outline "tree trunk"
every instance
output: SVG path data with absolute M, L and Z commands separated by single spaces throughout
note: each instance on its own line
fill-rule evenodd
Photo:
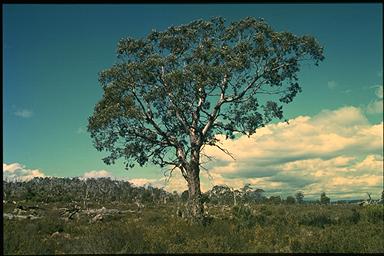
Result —
M 193 219 L 198 221 L 203 219 L 203 207 L 201 194 L 200 185 L 199 170 L 200 172 L 199 164 L 194 161 L 191 161 L 191 162 L 188 169 L 187 168 L 188 181 L 187 179 L 188 185 L 189 199 L 188 206 L 189 210 L 188 208 L 190 214 Z

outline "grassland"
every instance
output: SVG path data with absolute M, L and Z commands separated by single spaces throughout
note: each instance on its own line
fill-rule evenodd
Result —
M 36 216 L 37 219 L 3 218 L 3 231 L 4 247 L 3 251 L 4 255 L 49 254 L 85 254 L 152 253 L 224 253 L 245 252 L 249 253 L 272 252 L 314 252 L 375 253 L 384 252 L 384 238 L 383 205 L 369 205 L 364 207 L 350 204 L 324 205 L 251 204 L 233 207 L 207 203 L 207 217 L 203 224 L 195 224 L 178 215 L 184 208 L 179 202 L 163 203 L 146 203 L 143 208 L 131 203 L 116 201 L 102 204 L 90 203 L 86 208 L 77 206 L 73 203 L 53 202 L 48 203 L 27 201 L 12 203 L 11 201 L 3 204 L 3 212 L 27 216 Z M 70 209 L 78 209 L 74 215 L 67 215 Z

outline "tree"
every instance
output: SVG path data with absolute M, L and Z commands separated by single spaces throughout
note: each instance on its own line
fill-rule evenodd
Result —
M 312 36 L 299 36 L 286 32 L 276 32 L 263 20 L 250 17 L 226 25 L 224 18 L 214 18 L 208 21 L 197 20 L 185 25 L 173 26 L 162 32 L 153 31 L 142 39 L 126 38 L 119 40 L 117 48 L 117 63 L 110 68 L 99 73 L 99 81 L 104 92 L 102 99 L 95 106 L 93 115 L 88 119 L 88 129 L 96 149 L 111 153 L 102 160 L 107 164 L 114 164 L 117 159 L 124 158 L 126 169 L 133 168 L 136 162 L 141 166 L 149 162 L 162 168 L 168 166 L 180 170 L 188 185 L 189 197 L 189 206 L 192 216 L 198 219 L 202 217 L 203 209 L 201 201 L 200 176 L 204 146 L 214 146 L 227 153 L 228 151 L 220 146 L 219 133 L 231 139 L 235 138 L 236 133 L 245 134 L 249 136 L 275 118 L 284 119 L 282 105 L 290 103 L 301 90 L 297 77 L 302 61 L 313 61 L 316 65 L 323 60 L 323 49 Z
M 282 201 L 280 196 L 270 196 L 270 198 L 268 200 L 269 203 L 274 204 L 281 204 L 281 200 Z
M 324 192 L 322 192 L 320 198 L 320 204 L 329 204 L 330 202 L 330 198 L 326 196 L 326 193 Z
M 296 202 L 295 198 L 292 196 L 287 196 L 286 201 L 287 204 L 295 204 Z
M 296 193 L 295 196 L 296 200 L 298 204 L 302 204 L 304 201 L 304 193 L 300 191 Z
M 234 194 L 228 186 L 224 185 L 215 185 L 209 192 L 210 201 L 213 203 L 220 204 L 230 204 L 234 202 Z
M 256 188 L 258 189 L 253 189 L 250 184 L 246 184 L 241 190 L 242 190 L 242 193 L 244 201 L 249 202 L 257 202 L 259 203 L 265 199 L 265 197 L 263 194 L 265 191 L 262 189 Z

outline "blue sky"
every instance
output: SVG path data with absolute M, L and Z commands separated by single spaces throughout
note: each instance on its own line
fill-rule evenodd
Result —
M 309 118 L 307 122 L 312 123 L 322 119 L 320 127 L 333 116 L 340 114 L 354 118 L 332 130 L 333 134 L 347 134 L 341 132 L 357 123 L 355 134 L 362 130 L 379 125 L 375 131 L 382 131 L 382 45 L 382 4 L 201 4 L 189 5 L 185 4 L 103 5 L 19 5 L 3 5 L 3 169 L 29 173 L 34 170 L 49 176 L 81 176 L 90 171 L 107 173 L 116 177 L 123 177 L 141 182 L 150 181 L 154 184 L 163 176 L 158 167 L 151 166 L 125 171 L 121 162 L 113 166 L 107 166 L 101 160 L 105 153 L 96 152 L 86 131 L 87 119 L 92 113 L 93 107 L 103 94 L 98 82 L 98 72 L 111 66 L 116 60 L 117 41 L 123 37 L 143 37 L 153 29 L 161 31 L 173 25 L 184 24 L 196 19 L 206 19 L 216 16 L 222 16 L 229 22 L 251 16 L 264 18 L 276 31 L 286 30 L 298 35 L 311 34 L 325 47 L 325 61 L 318 66 L 303 66 L 299 77 L 304 90 L 285 110 L 287 117 L 302 124 L 303 120 L 294 118 L 301 116 Z M 321 186 L 325 181 L 318 181 L 300 186 L 295 183 L 283 183 L 288 178 L 279 172 L 290 164 L 298 164 L 308 158 L 283 161 L 285 166 L 277 166 L 271 163 L 267 167 L 277 176 L 260 176 L 255 163 L 247 167 L 247 176 L 237 166 L 238 176 L 216 173 L 216 180 L 203 179 L 206 188 L 212 183 L 227 182 L 234 186 L 249 182 L 268 190 L 268 183 L 279 182 L 271 192 L 281 193 L 301 189 L 309 193 L 322 189 L 327 191 L 327 187 Z M 374 136 L 365 138 L 365 143 L 380 140 L 381 148 L 362 152 L 354 148 L 335 153 L 327 159 L 323 155 L 310 159 L 326 161 L 341 157 L 352 157 L 349 162 L 345 160 L 350 172 L 366 159 L 376 162 L 372 175 L 380 175 L 382 165 L 382 134 L 372 132 Z M 380 191 L 380 184 L 367 182 L 367 190 Z M 312 162 L 310 168 L 325 164 Z M 211 169 L 215 170 L 219 163 L 212 163 Z M 319 138 L 324 134 L 317 134 L 311 141 Z M 297 179 L 302 178 L 298 172 Z M 286 186 L 284 190 L 278 188 Z

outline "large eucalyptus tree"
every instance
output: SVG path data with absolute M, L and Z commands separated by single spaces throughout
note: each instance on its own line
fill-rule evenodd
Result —
M 197 20 L 185 25 L 173 26 L 162 32 L 153 31 L 144 38 L 138 39 L 128 37 L 119 41 L 117 48 L 117 62 L 110 68 L 99 73 L 99 81 L 105 94 L 95 107 L 93 115 L 89 119 L 88 128 L 97 150 L 111 152 L 103 161 L 107 164 L 113 164 L 116 159 L 124 158 L 127 170 L 137 163 L 142 166 L 149 162 L 163 167 L 168 165 L 180 170 L 188 185 L 190 208 L 191 215 L 196 218 L 202 218 L 202 209 L 200 183 L 200 173 L 202 150 L 205 145 L 216 146 L 226 152 L 220 145 L 217 134 L 224 134 L 227 138 L 234 139 L 236 133 L 251 135 L 259 128 L 270 122 L 274 118 L 283 119 L 282 104 L 290 103 L 301 90 L 297 77 L 302 61 L 313 61 L 316 65 L 323 60 L 323 49 L 312 36 L 297 36 L 288 32 L 276 32 L 263 20 L 250 17 L 226 25 L 224 18 L 214 18 L 208 21 Z

